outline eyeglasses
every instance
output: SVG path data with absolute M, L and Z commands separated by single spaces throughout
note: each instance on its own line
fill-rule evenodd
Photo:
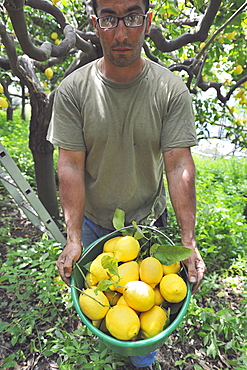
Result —
M 120 20 L 124 20 L 123 21 L 126 27 L 130 27 L 132 28 L 136 27 L 140 27 L 144 24 L 144 20 L 147 16 L 148 15 L 138 14 L 132 14 L 131 15 L 123 16 L 125 17 L 109 16 L 97 17 L 97 21 L 99 25 L 100 28 L 105 29 L 110 29 L 115 28 L 117 27 Z

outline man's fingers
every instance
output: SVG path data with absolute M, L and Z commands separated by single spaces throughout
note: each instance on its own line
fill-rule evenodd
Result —
M 188 269 L 188 278 L 189 282 L 194 284 L 192 293 L 194 294 L 197 290 L 202 281 L 204 274 L 206 270 L 206 267 L 197 249 L 188 259 L 184 261 Z
M 74 262 L 67 257 L 64 257 L 61 255 L 58 260 L 57 262 L 57 266 L 61 277 L 64 282 L 68 285 L 70 285 L 70 279 L 72 272 L 72 262 Z

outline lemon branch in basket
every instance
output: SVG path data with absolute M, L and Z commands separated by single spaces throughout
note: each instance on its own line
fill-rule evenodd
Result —
M 81 290 L 81 289 L 73 285 L 70 286 L 74 288 L 82 294 L 88 297 L 93 300 L 99 304 L 103 307 L 110 307 L 110 305 L 106 305 L 101 302 L 95 298 L 85 292 L 85 290 Z M 94 290 L 94 291 L 97 297 L 97 289 Z

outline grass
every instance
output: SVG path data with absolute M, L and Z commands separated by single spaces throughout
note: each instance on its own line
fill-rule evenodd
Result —
M 247 324 L 246 310 L 247 296 L 246 264 L 247 256 L 247 225 L 245 215 L 247 200 L 247 158 L 215 159 L 202 159 L 195 156 L 197 171 L 197 242 L 207 266 L 207 273 L 199 291 L 193 297 L 186 317 L 167 343 L 173 347 L 191 342 L 195 348 L 194 352 L 184 354 L 183 358 L 177 359 L 174 363 L 174 369 L 186 369 L 189 363 L 196 370 L 204 369 L 207 363 L 217 364 L 220 360 L 225 368 L 243 370 L 247 369 L 247 346 L 246 342 Z M 3 369 L 10 369 L 26 359 L 28 353 L 55 359 L 61 370 L 75 370 L 75 363 L 82 369 L 128 369 L 128 363 L 126 359 L 106 349 L 84 326 L 74 327 L 74 323 L 79 323 L 71 301 L 70 292 L 58 276 L 55 262 L 60 252 L 60 246 L 55 242 L 47 239 L 44 234 L 36 243 L 31 243 L 29 238 L 11 238 L 11 231 L 13 227 L 11 215 L 5 214 L 1 217 L 0 244 L 6 246 L 8 251 L 5 261 L 0 263 L 0 285 L 6 299 L 0 300 L 0 309 L 4 318 L 0 323 L 0 333 L 5 342 L 9 354 L 0 362 Z M 4 122 L 4 116 L 0 114 L 0 134 L 1 140 L 28 180 L 33 177 L 33 167 L 32 158 L 27 144 L 28 134 L 28 124 L 18 119 L 11 123 Z M 169 227 L 166 232 L 174 241 L 178 240 L 178 232 L 172 208 L 169 203 Z M 0 204 L 3 211 L 7 200 L 4 195 L 0 195 Z M 11 317 L 6 314 L 10 309 Z

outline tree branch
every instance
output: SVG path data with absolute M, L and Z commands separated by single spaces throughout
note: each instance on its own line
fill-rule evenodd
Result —
M 13 38 L 9 36 L 7 32 L 4 24 L 0 21 L 0 35 L 3 43 L 6 49 L 7 54 L 9 59 L 9 63 L 12 70 L 14 74 L 15 75 L 21 79 L 22 77 L 17 67 L 17 60 L 18 56 L 16 50 L 13 40 Z
M 156 25 L 152 25 L 151 30 L 149 36 L 154 43 L 157 48 L 162 52 L 170 52 L 178 49 L 188 44 L 200 41 L 204 41 L 207 37 L 210 28 L 214 20 L 216 14 L 220 6 L 221 0 L 211 0 L 206 12 L 199 26 L 199 30 L 194 33 L 185 33 L 175 39 L 169 40 L 169 41 L 163 37 L 161 28 Z
M 235 17 L 241 13 L 247 5 L 247 2 L 245 2 L 228 20 L 219 28 L 217 30 L 211 37 L 206 44 L 200 51 L 196 57 L 196 59 L 200 59 L 201 55 L 203 55 L 206 49 L 207 50 L 209 46 L 212 42 L 213 42 L 217 35 L 221 33 L 225 28 L 228 25 L 233 21 Z

